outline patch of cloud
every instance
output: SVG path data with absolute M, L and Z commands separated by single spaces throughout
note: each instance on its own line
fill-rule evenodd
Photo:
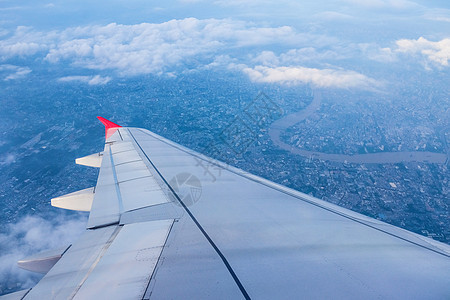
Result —
M 219 6 L 226 7 L 253 7 L 258 6 L 258 7 L 265 4 L 273 4 L 273 2 L 266 0 L 216 0 L 218 1 L 214 1 L 214 4 Z
M 334 11 L 325 11 L 315 15 L 316 18 L 318 18 L 329 21 L 348 21 L 356 18 L 350 15 Z
M 14 66 L 16 65 L 3 64 L 5 65 L 0 65 L 0 72 L 3 72 L 8 73 L 4 78 L 5 81 L 19 79 L 21 79 L 25 77 L 30 73 L 33 71 L 30 68 L 26 67 Z
M 267 66 L 278 66 L 280 63 L 280 58 L 274 52 L 270 51 L 263 51 L 260 53 L 255 57 L 251 60 L 255 63 L 258 63 Z
M 108 83 L 112 78 L 107 76 L 103 77 L 99 75 L 94 75 L 96 76 L 67 76 L 59 78 L 58 81 L 63 82 L 71 82 L 76 81 L 86 83 L 90 85 L 103 85 Z
M 8 30 L 0 28 L 0 37 L 6 36 L 9 32 Z
M 368 59 L 380 62 L 386 63 L 393 62 L 397 60 L 397 54 L 391 48 L 387 47 L 382 48 L 378 45 L 376 44 L 363 43 L 359 44 L 358 45 L 360 50 Z
M 357 72 L 345 70 L 323 69 L 300 67 L 269 67 L 260 65 L 253 68 L 244 68 L 242 71 L 249 76 L 250 80 L 254 82 L 269 83 L 296 84 L 310 84 L 316 87 L 335 88 L 342 88 L 346 89 L 350 88 L 373 89 L 380 86 L 380 83 L 375 80 Z
M 420 7 L 420 5 L 414 2 L 406 0 L 345 0 L 345 2 L 362 7 L 370 9 L 397 9 L 402 10 L 416 8 Z
M 430 62 L 442 67 L 448 67 L 450 58 L 450 38 L 446 38 L 436 42 L 430 41 L 425 38 L 421 37 L 416 40 L 412 39 L 403 39 L 396 41 L 397 48 L 395 50 L 396 52 L 408 54 L 413 55 L 420 55 Z
M 5 165 L 9 165 L 15 162 L 16 160 L 16 156 L 13 154 L 11 153 L 3 155 L 0 159 L 0 166 Z M 2 144 L 0 140 L 0 145 Z
M 82 214 L 69 217 L 60 215 L 53 218 L 45 218 L 37 216 L 25 216 L 16 223 L 8 224 L 1 229 L 0 236 L 0 295 L 8 291 L 23 289 L 33 287 L 42 276 L 34 273 L 23 270 L 17 267 L 17 261 L 23 258 L 46 250 L 55 249 L 71 244 L 80 234 L 84 232 L 87 220 L 86 214 Z
M 444 22 L 450 22 L 450 17 L 443 16 L 431 15 L 426 15 L 425 18 L 429 20 L 439 21 Z
M 330 66 L 329 62 L 338 60 L 345 59 L 351 56 L 350 52 L 355 52 L 355 45 L 350 45 L 349 47 L 343 48 L 336 46 L 330 49 L 323 49 L 319 50 L 312 47 L 308 47 L 297 49 L 292 49 L 278 55 L 271 51 L 262 51 L 257 56 L 253 57 L 251 61 L 256 66 L 252 67 L 240 64 L 232 64 L 232 69 L 239 69 L 247 75 L 252 82 L 277 83 L 292 85 L 299 84 L 310 84 L 316 87 L 329 88 L 354 88 L 374 90 L 382 85 L 376 80 L 354 71 L 337 68 Z M 305 64 L 323 66 L 320 68 L 316 68 L 306 67 Z
M 48 49 L 49 45 L 46 44 L 51 41 L 50 37 L 54 33 L 41 33 L 33 31 L 32 28 L 24 26 L 18 26 L 11 38 L 0 40 L 0 59 L 5 60 L 12 57 L 24 57 L 34 55 L 40 51 Z
M 193 4 L 202 2 L 205 0 L 179 0 L 177 1 L 183 4 Z
M 103 85 L 107 83 L 111 80 L 111 77 L 106 76 L 104 77 L 97 75 L 93 76 L 88 82 L 89 85 Z
M 235 63 L 236 63 L 239 61 L 235 58 L 233 58 L 228 55 L 219 55 L 214 58 L 213 62 L 210 63 L 200 67 L 196 69 L 199 70 L 207 70 L 220 67 L 223 68 L 228 68 L 229 65 Z
M 428 8 L 423 15 L 423 18 L 427 20 L 430 20 L 442 22 L 450 22 L 450 9 L 440 8 Z
M 345 59 L 351 57 L 349 51 L 353 51 L 352 47 L 343 48 L 335 47 L 327 49 L 319 50 L 313 47 L 304 47 L 306 48 L 292 49 L 278 55 L 271 51 L 263 51 L 259 53 L 259 54 L 252 58 L 252 62 L 256 64 L 261 64 L 261 65 L 274 67 L 275 66 L 281 66 L 298 65 L 307 62 L 312 62 L 319 64 L 329 61 Z
M 0 11 L 7 11 L 22 10 L 27 9 L 30 7 L 24 6 L 12 6 L 10 7 L 4 7 L 0 8 Z
M 331 44 L 336 40 L 324 36 L 301 33 L 289 26 L 272 27 L 258 26 L 248 22 L 225 19 L 204 19 L 188 18 L 180 20 L 173 20 L 158 24 L 144 23 L 133 25 L 122 25 L 113 23 L 105 26 L 90 26 L 71 28 L 61 31 L 54 31 L 45 33 L 31 32 L 29 28 L 18 28 L 12 37 L 5 40 L 0 41 L 0 55 L 4 58 L 15 56 L 30 56 L 43 51 L 45 60 L 51 63 L 66 62 L 78 67 L 99 70 L 116 70 L 120 75 L 159 74 L 168 72 L 192 59 L 202 58 L 205 64 L 209 63 L 217 53 L 242 47 L 259 47 L 276 44 L 281 46 L 292 45 Z

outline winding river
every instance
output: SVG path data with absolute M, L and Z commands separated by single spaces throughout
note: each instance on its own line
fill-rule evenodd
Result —
M 420 162 L 437 163 L 441 164 L 445 163 L 447 159 L 447 155 L 442 153 L 427 152 L 421 151 L 399 152 L 385 152 L 349 155 L 341 154 L 333 154 L 306 150 L 287 144 L 281 140 L 280 136 L 286 129 L 306 119 L 320 107 L 322 94 L 316 91 L 312 103 L 303 110 L 286 116 L 272 123 L 269 129 L 269 135 L 274 144 L 280 148 L 288 151 L 294 154 L 300 155 L 308 158 L 319 159 L 329 161 L 355 163 L 375 163 L 382 164 L 406 162 Z

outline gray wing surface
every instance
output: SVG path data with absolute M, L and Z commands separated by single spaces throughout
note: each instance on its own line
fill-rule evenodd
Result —
M 36 286 L 27 292 L 24 299 L 231 299 L 291 299 L 295 298 L 318 299 L 335 298 L 382 299 L 448 299 L 450 295 L 450 247 L 444 244 L 314 198 L 204 156 L 146 130 L 137 128 L 118 128 L 106 141 L 86 232 L 69 248 Z

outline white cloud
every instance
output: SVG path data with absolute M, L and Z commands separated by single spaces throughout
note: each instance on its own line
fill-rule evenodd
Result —
M 6 154 L 1 157 L 0 158 L 0 166 L 3 165 L 9 165 L 15 162 L 16 158 L 17 157 L 13 154 L 9 153 L 10 154 Z M 2 144 L 0 140 L 0 145 Z
M 289 63 L 297 63 L 305 61 L 316 61 L 333 60 L 337 60 L 347 58 L 343 53 L 343 49 L 338 49 L 341 51 L 337 51 L 333 49 L 327 49 L 322 51 L 318 51 L 312 47 L 305 47 L 307 48 L 295 49 L 289 50 L 289 51 L 280 55 L 280 58 L 283 64 Z
M 278 55 L 271 51 L 263 51 L 251 60 L 257 66 L 251 67 L 240 64 L 230 64 L 231 68 L 240 70 L 249 76 L 250 80 L 256 82 L 290 84 L 310 84 L 317 87 L 332 88 L 347 88 L 374 89 L 382 85 L 376 80 L 354 71 L 347 70 L 330 67 L 329 62 L 347 58 L 349 57 L 349 52 L 355 52 L 355 46 L 351 45 L 343 49 L 337 46 L 330 49 L 318 50 L 312 47 L 293 49 Z M 304 66 L 305 63 L 323 66 L 328 66 L 325 68 L 313 68 Z
M 416 40 L 414 39 L 401 39 L 396 41 L 394 47 L 388 47 L 382 48 L 376 44 L 358 44 L 358 46 L 367 58 L 377 61 L 384 62 L 390 62 L 399 61 L 402 56 L 409 56 L 413 58 L 415 63 L 419 62 L 424 65 L 426 69 L 431 69 L 430 66 L 433 65 L 439 67 L 448 67 L 450 58 L 450 38 L 445 38 L 439 41 L 434 42 L 421 37 Z M 422 57 L 422 59 L 417 59 L 418 57 Z
M 415 8 L 420 7 L 420 5 L 414 2 L 405 0 L 343 0 L 346 2 L 363 7 L 370 9 L 381 9 L 385 8 L 390 9 L 402 9 L 400 10 Z
M 98 75 L 96 75 L 92 77 L 88 82 L 89 85 L 103 85 L 107 83 L 111 80 L 111 77 L 105 76 L 107 77 L 102 77 Z
M 450 22 L 450 17 L 443 16 L 431 15 L 425 15 L 425 18 L 429 20 L 439 21 L 444 22 Z
M 237 63 L 237 59 L 235 58 L 233 58 L 228 55 L 219 55 L 214 58 L 214 61 L 204 66 L 200 66 L 198 69 L 198 70 L 209 69 L 220 67 L 228 67 L 230 64 Z
M 264 5 L 269 4 L 273 4 L 273 2 L 266 0 L 217 0 L 213 3 L 219 6 L 226 7 L 252 7 Z
M 442 22 L 450 22 L 450 9 L 438 8 L 429 8 L 431 9 L 427 9 L 423 16 L 425 19 L 430 20 Z
M 426 58 L 428 60 L 440 66 L 449 66 L 450 54 L 450 38 L 445 38 L 440 41 L 436 42 L 430 41 L 422 37 L 418 38 L 420 39 L 414 40 L 406 39 L 398 40 L 396 43 L 397 46 L 396 51 L 401 53 L 405 53 L 414 55 L 419 54 Z
M 2 37 L 8 34 L 10 32 L 8 30 L 1 28 L 0 29 L 0 37 Z
M 291 45 L 296 46 L 302 45 L 329 44 L 336 40 L 318 35 L 299 33 L 289 26 L 272 27 L 256 26 L 251 23 L 227 19 L 209 19 L 201 20 L 193 18 L 174 20 L 158 24 L 145 23 L 133 25 L 122 25 L 113 23 L 105 26 L 90 26 L 71 28 L 61 31 L 53 31 L 45 33 L 33 32 L 28 28 L 22 27 L 17 29 L 14 35 L 10 38 L 0 41 L 0 54 L 3 59 L 15 56 L 27 56 L 43 53 L 45 60 L 51 63 L 66 62 L 78 67 L 99 70 L 116 70 L 120 75 L 155 74 L 160 74 L 173 71 L 173 69 L 190 60 L 200 58 L 206 64 L 211 62 L 217 54 L 223 55 L 225 50 L 231 50 L 241 47 L 261 47 L 275 44 L 281 46 Z
M 288 51 L 277 56 L 274 52 L 270 51 L 264 51 L 254 57 L 252 61 L 266 66 L 276 66 L 297 65 L 305 62 L 309 62 L 322 63 L 326 61 L 344 59 L 349 57 L 345 52 L 349 51 L 345 49 L 328 49 L 319 51 L 312 47 L 306 47 L 304 48 L 296 49 L 292 49 Z
M 17 261 L 27 256 L 47 250 L 59 248 L 71 244 L 85 229 L 87 219 L 85 214 L 81 214 L 75 217 L 68 217 L 60 215 L 55 217 L 46 219 L 36 216 L 27 216 L 18 221 L 17 223 L 9 224 L 2 228 L 0 235 L 0 294 L 6 291 L 7 287 L 16 286 L 20 289 L 32 287 L 42 276 L 21 269 L 17 267 Z
M 18 43 L 8 44 L 4 44 L 0 46 L 0 55 L 1 55 L 3 59 L 8 58 L 15 56 L 27 56 L 32 55 L 39 51 L 41 47 L 40 46 L 39 44 L 32 42 L 28 43 L 20 42 L 16 42 Z
M 253 68 L 244 68 L 242 71 L 248 75 L 251 81 L 256 82 L 273 83 L 296 84 L 311 84 L 316 87 L 337 88 L 353 88 L 372 89 L 381 85 L 377 81 L 362 74 L 352 71 L 343 70 L 323 69 L 300 67 L 275 67 L 257 66 Z
M 45 43 L 49 41 L 49 36 L 52 34 L 44 34 L 32 31 L 31 27 L 19 26 L 15 31 L 13 36 L 6 39 L 0 40 L 0 59 L 5 60 L 12 57 L 21 57 L 33 55 L 40 51 L 49 48 Z
M 193 4 L 202 2 L 204 0 L 179 0 L 177 1 L 183 4 Z
M 103 85 L 107 83 L 111 80 L 111 77 L 105 76 L 107 77 L 103 77 L 99 75 L 94 75 L 96 76 L 68 76 L 59 78 L 58 81 L 63 82 L 68 82 L 77 81 L 89 84 L 90 85 Z
M 279 58 L 274 52 L 270 51 L 263 51 L 254 58 L 251 60 L 255 63 L 258 63 L 267 66 L 277 66 L 280 64 L 280 60 Z
M 22 10 L 27 9 L 30 7 L 24 6 L 12 6 L 10 7 L 4 7 L 0 8 L 0 11 L 7 11 Z
M 9 73 L 4 78 L 5 81 L 19 79 L 26 77 L 26 76 L 33 71 L 30 68 L 26 67 L 21 67 L 13 65 L 5 64 L 4 65 L 0 65 L 0 72 L 4 72 Z
M 387 63 L 396 61 L 397 59 L 397 55 L 392 49 L 388 47 L 382 48 L 378 45 L 376 44 L 362 43 L 357 45 L 359 48 L 365 56 L 370 59 L 375 61 Z
M 353 16 L 346 14 L 334 11 L 326 11 L 315 14 L 315 17 L 318 18 L 329 21 L 348 21 L 356 18 L 353 17 Z

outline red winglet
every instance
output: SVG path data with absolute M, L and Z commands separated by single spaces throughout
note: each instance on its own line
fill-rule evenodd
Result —
M 114 134 L 118 127 L 123 127 L 110 121 L 102 117 L 98 116 L 97 118 L 105 125 L 105 139 L 107 139 Z M 112 129 L 115 128 L 114 130 L 110 130 L 108 129 Z

